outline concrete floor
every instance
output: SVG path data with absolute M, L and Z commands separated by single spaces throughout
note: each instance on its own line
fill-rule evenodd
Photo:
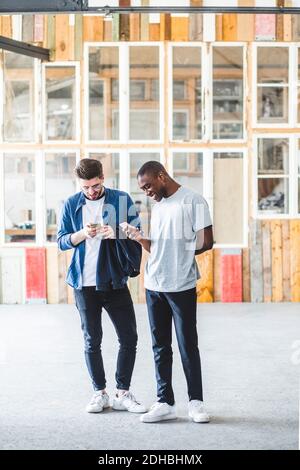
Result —
M 88 414 L 83 410 L 91 395 L 91 389 L 82 354 L 82 340 L 78 313 L 72 305 L 54 305 L 0 306 L 0 374 L 1 378 L 0 401 L 0 449 L 169 449 L 298 449 L 299 366 L 292 362 L 293 343 L 300 339 L 300 304 L 201 304 L 199 308 L 198 326 L 206 406 L 213 418 L 210 424 L 191 423 L 187 417 L 186 387 L 176 344 L 174 359 L 174 385 L 179 417 L 176 422 L 148 424 L 141 423 L 136 415 L 109 410 L 97 415 Z M 155 399 L 154 368 L 145 305 L 136 305 L 139 335 L 139 345 L 132 389 L 138 398 L 150 406 Z M 117 344 L 113 327 L 104 313 L 104 336 L 103 353 L 107 372 L 108 390 L 114 392 L 114 372 Z

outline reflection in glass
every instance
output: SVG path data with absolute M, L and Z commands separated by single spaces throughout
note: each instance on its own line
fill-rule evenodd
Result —
M 281 84 L 285 83 L 286 84 L 288 83 L 289 75 L 288 69 L 289 57 L 289 52 L 288 47 L 258 47 L 257 54 L 257 82 L 261 84 L 266 83 Z
M 130 81 L 129 126 L 129 134 L 131 140 L 158 140 L 160 137 L 160 113 L 159 78 L 159 48 L 156 46 L 131 46 L 129 50 L 130 70 L 129 69 Z
M 282 48 L 276 47 L 258 47 L 257 56 L 257 80 L 258 84 L 257 97 L 257 116 L 258 122 L 275 123 L 284 123 L 288 122 L 288 87 L 289 73 L 288 54 L 289 52 L 287 47 Z
M 239 139 L 243 138 L 243 51 L 242 47 L 213 47 L 213 139 Z
M 97 153 L 93 152 L 89 154 L 89 158 L 93 158 L 98 160 L 102 163 L 104 176 L 104 186 L 115 189 L 119 189 L 120 184 L 119 183 L 119 174 L 120 170 L 119 153 Z
M 75 67 L 71 66 L 61 67 L 54 67 L 50 66 L 45 68 L 46 82 L 46 140 L 76 140 L 76 94 L 75 71 Z
M 74 169 L 76 165 L 76 153 L 45 153 L 45 176 L 46 186 L 45 190 L 46 196 L 46 209 L 47 241 L 52 242 L 56 241 L 57 224 L 60 214 L 61 209 L 65 200 L 76 192 L 76 182 L 74 173 Z
M 260 211 L 277 214 L 284 214 L 288 213 L 289 209 L 288 204 L 289 182 L 288 178 L 258 178 L 258 208 Z
M 35 164 L 34 155 L 18 153 L 19 154 L 8 153 L 4 153 L 4 193 L 5 215 L 5 242 L 22 242 L 35 241 L 36 226 L 35 215 Z
M 288 174 L 289 170 L 289 139 L 284 139 L 262 138 L 258 140 L 258 175 L 275 174 Z
M 4 52 L 4 86 L 5 90 L 4 95 L 4 140 L 10 142 L 26 142 L 35 140 L 34 133 L 34 124 L 35 120 L 34 105 L 34 60 L 33 58 L 14 53 Z
M 238 152 L 216 152 L 214 155 L 214 164 L 213 168 L 214 174 L 213 192 L 214 202 L 214 237 L 217 243 L 232 244 L 239 244 L 243 243 L 244 199 L 244 181 L 243 154 Z
M 119 139 L 119 131 L 118 124 L 114 118 L 114 113 L 119 113 L 119 54 L 118 47 L 91 47 L 89 50 L 89 140 L 115 140 Z
M 189 153 L 185 152 L 175 152 L 173 155 L 173 169 L 174 179 L 179 183 L 184 186 L 189 188 L 196 192 L 203 194 L 203 154 L 193 152 Z
M 137 175 L 138 171 L 142 165 L 148 161 L 160 161 L 160 153 L 148 153 L 144 152 L 142 153 L 130 153 L 130 194 L 136 206 L 136 208 L 140 216 L 143 230 L 145 234 L 149 234 L 149 228 L 151 213 L 151 207 L 155 202 L 151 198 L 147 197 L 145 193 L 139 188 L 137 180 Z
M 201 47 L 174 47 L 173 50 L 173 140 L 189 140 L 202 138 L 202 113 L 201 90 Z

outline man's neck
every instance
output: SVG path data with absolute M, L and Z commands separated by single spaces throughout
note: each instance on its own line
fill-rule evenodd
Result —
M 168 186 L 166 191 L 166 195 L 165 197 L 167 198 L 171 196 L 177 192 L 177 190 L 182 186 L 175 181 L 176 180 L 171 180 L 169 185 Z

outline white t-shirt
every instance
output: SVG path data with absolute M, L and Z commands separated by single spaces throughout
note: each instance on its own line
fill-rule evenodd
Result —
M 163 292 L 175 292 L 187 290 L 196 286 L 196 281 L 200 277 L 195 258 L 195 254 L 197 238 L 196 233 L 212 224 L 207 202 L 201 195 L 187 188 L 181 186 L 173 195 L 154 204 L 152 211 L 150 236 L 151 242 L 150 255 L 147 262 L 145 270 L 145 289 Z
M 96 237 L 90 239 L 86 239 L 85 244 L 85 255 L 83 271 L 83 286 L 96 286 L 96 271 L 98 256 L 99 251 L 102 237 L 99 233 Z M 83 226 L 84 226 L 88 223 L 103 223 L 102 213 L 104 201 L 104 197 L 101 197 L 100 199 L 93 201 L 86 198 L 86 204 L 82 206 L 82 210 Z

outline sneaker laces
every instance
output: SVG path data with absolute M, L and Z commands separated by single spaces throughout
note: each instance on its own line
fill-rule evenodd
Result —
M 93 396 L 92 397 L 90 404 L 94 404 L 98 402 L 100 398 L 102 400 L 106 394 L 103 394 L 100 390 L 99 392 L 95 392 Z
M 131 391 L 127 391 L 120 397 L 124 397 L 128 398 L 131 401 L 139 405 L 141 404 L 137 401 L 137 400 L 134 395 Z
M 159 408 L 165 403 L 161 402 L 158 402 L 158 401 L 154 403 L 150 408 L 150 410 L 153 410 Z
M 201 411 L 202 413 L 203 409 L 203 403 L 199 400 L 194 400 L 189 403 L 189 405 L 191 410 L 194 411 Z

